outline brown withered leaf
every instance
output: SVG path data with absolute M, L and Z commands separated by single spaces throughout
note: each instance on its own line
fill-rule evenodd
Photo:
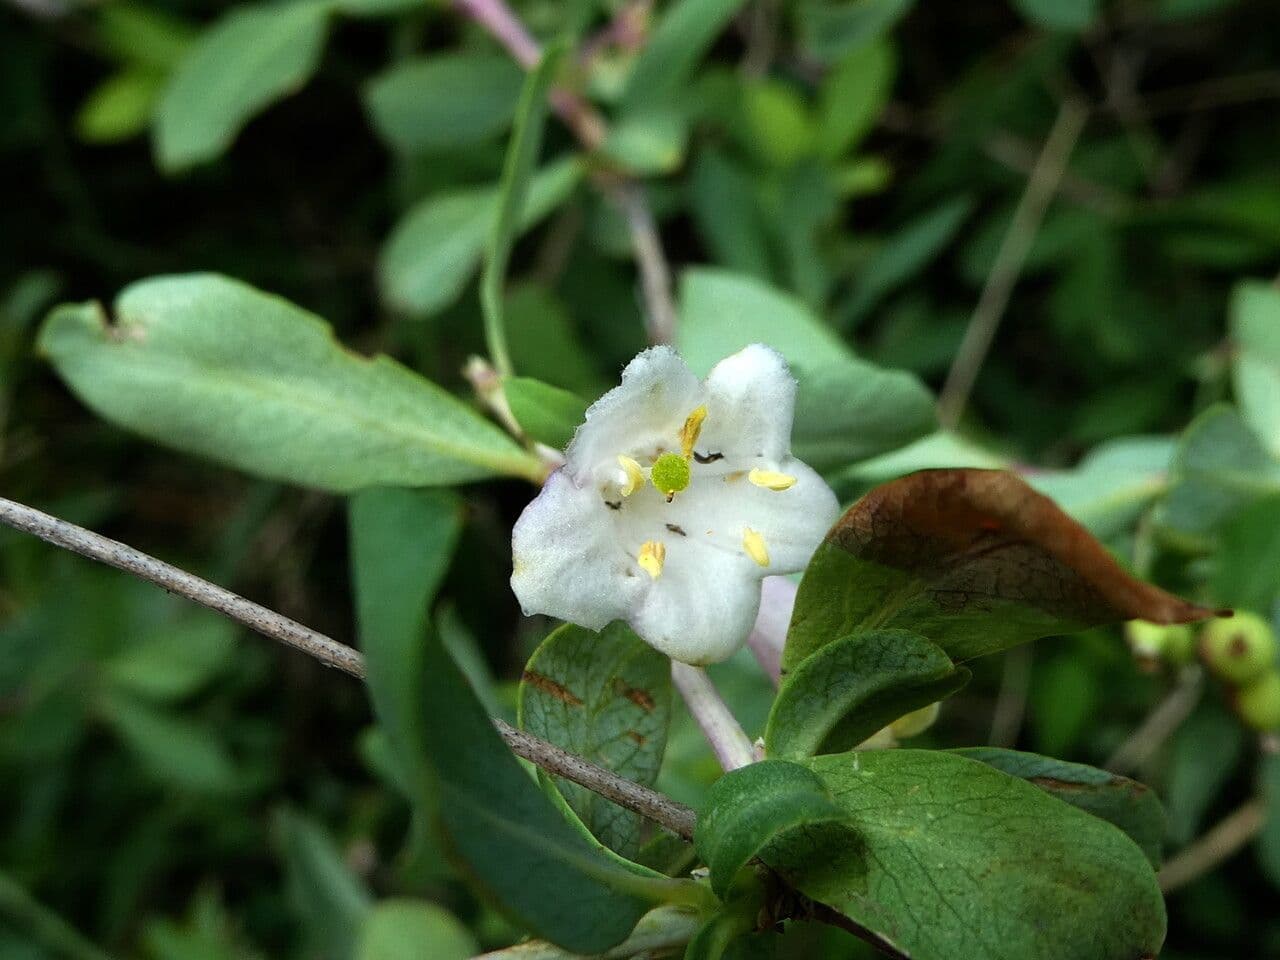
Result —
M 783 669 L 792 669 L 823 645 L 859 630 L 892 626 L 912 630 L 932 640 L 958 661 L 989 654 L 1032 639 L 1130 619 L 1179 624 L 1216 615 L 1129 575 L 1094 537 L 1049 499 L 1009 472 L 977 469 L 942 469 L 911 474 L 870 491 L 837 522 L 815 554 L 801 585 L 784 655 Z

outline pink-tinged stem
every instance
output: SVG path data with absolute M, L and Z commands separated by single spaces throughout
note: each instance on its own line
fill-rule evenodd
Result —
M 776 687 L 780 682 L 782 653 L 796 598 L 797 584 L 785 577 L 774 576 L 764 578 L 760 606 L 755 625 L 746 642 L 763 669 Z
M 538 64 L 542 56 L 541 46 L 503 0 L 453 0 L 455 9 L 481 26 L 502 45 L 522 68 L 529 70 Z M 552 107 L 588 149 L 599 149 L 607 133 L 603 121 L 589 104 L 571 91 L 557 87 L 549 92 L 549 101 Z
M 672 661 L 672 679 L 724 770 L 729 771 L 751 764 L 757 759 L 753 745 L 726 705 L 704 670 L 678 661 Z

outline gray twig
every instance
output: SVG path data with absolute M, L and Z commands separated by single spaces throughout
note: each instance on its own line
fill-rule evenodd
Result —
M 0 522 L 80 555 L 114 567 L 189 600 L 219 612 L 268 638 L 278 640 L 358 679 L 365 679 L 364 660 L 358 651 L 267 608 L 126 545 L 11 500 L 0 498 Z M 685 839 L 692 839 L 695 811 L 647 787 L 637 784 L 495 718 L 494 725 L 513 752 L 546 770 L 578 784 L 669 829 Z
M 1184 668 L 1175 686 L 1125 742 L 1118 747 L 1104 765 L 1105 769 L 1124 774 L 1135 771 L 1143 765 L 1148 759 L 1186 719 L 1199 701 L 1202 693 L 1203 671 L 1197 664 Z
M 1032 172 L 995 259 L 939 399 L 939 419 L 944 426 L 953 427 L 958 421 L 989 350 L 1041 223 L 1066 169 L 1069 157 L 1083 129 L 1088 113 L 1084 105 L 1072 99 L 1065 99 Z
M 1165 863 L 1157 875 L 1162 892 L 1168 893 L 1180 888 L 1215 868 L 1245 846 L 1261 831 L 1267 820 L 1266 805 L 1262 799 L 1256 797 L 1246 802 L 1191 844 Z

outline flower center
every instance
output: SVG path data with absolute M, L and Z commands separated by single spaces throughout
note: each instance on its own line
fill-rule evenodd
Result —
M 669 452 L 661 455 L 654 463 L 651 469 L 651 481 L 658 490 L 665 494 L 669 503 L 675 493 L 687 489 L 691 479 L 691 471 L 688 458 Z

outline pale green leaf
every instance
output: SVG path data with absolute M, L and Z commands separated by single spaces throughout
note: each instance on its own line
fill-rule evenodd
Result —
M 123 694 L 106 697 L 103 708 L 105 718 L 146 771 L 157 780 L 200 793 L 221 793 L 233 789 L 237 780 L 237 773 L 224 745 L 213 728 L 192 721 Z
M 1280 458 L 1280 287 L 1259 282 L 1245 282 L 1236 287 L 1232 297 L 1230 316 L 1230 331 L 1236 347 L 1233 365 L 1235 392 L 1244 418 L 1275 457 Z
M 380 252 L 378 274 L 383 297 L 395 308 L 415 317 L 429 317 L 455 302 L 475 274 L 499 209 L 499 190 L 495 187 L 480 187 L 432 196 L 410 209 L 396 225 Z M 583 169 L 571 156 L 547 165 L 531 179 L 520 225 L 522 230 L 532 227 L 563 202 L 579 181 Z
M 79 398 L 105 419 L 179 450 L 204 456 L 261 476 L 334 491 L 348 491 L 375 485 L 440 485 L 506 474 L 536 478 L 542 468 L 501 430 L 449 394 L 384 356 L 366 360 L 344 349 L 321 319 L 285 301 L 219 275 L 200 274 L 148 279 L 124 289 L 110 319 L 97 304 L 68 305 L 54 310 L 42 329 L 38 345 Z
M 229 621 L 208 615 L 177 622 L 129 645 L 103 664 L 104 674 L 115 687 L 149 699 L 165 701 L 181 699 L 199 690 L 230 663 L 235 649 L 235 628 Z
M 131 138 L 146 130 L 151 120 L 153 109 L 163 84 L 163 76 L 149 69 L 141 68 L 128 68 L 112 75 L 97 86 L 82 103 L 75 117 L 75 130 L 80 139 L 92 143 L 117 143 Z
M 375 130 L 391 147 L 406 152 L 464 148 L 496 136 L 508 126 L 514 116 L 522 82 L 522 73 L 509 57 L 500 54 L 452 53 L 400 61 L 371 80 L 364 89 L 365 103 Z
M 823 157 L 834 160 L 849 153 L 872 127 L 891 94 L 896 66 L 892 47 L 883 39 L 860 48 L 844 58 L 825 79 L 821 92 L 821 118 L 819 132 L 819 146 Z
M 354 960 L 467 960 L 480 951 L 470 931 L 450 913 L 433 903 L 404 899 L 388 899 L 378 902 L 364 921 L 354 952 Z
M 235 7 L 205 31 L 176 68 L 159 102 L 154 130 L 156 158 L 162 169 L 173 173 L 222 155 L 249 120 L 266 107 L 300 88 L 317 68 L 326 37 L 329 8 L 327 3 L 301 0 L 297 2 Z
M 698 62 L 710 48 L 715 39 L 743 5 L 744 0 L 677 0 L 664 13 L 634 63 L 623 97 L 625 105 L 630 109 L 679 98 L 685 90 L 687 82 Z
M 1037 25 L 1050 30 L 1076 32 L 1086 29 L 1097 16 L 1101 0 L 1012 0 L 1013 5 L 1027 18 Z
M 914 0 L 805 0 L 796 7 L 799 23 L 800 41 L 805 51 L 825 63 L 833 63 L 848 55 L 856 52 L 886 34 L 914 6 Z

